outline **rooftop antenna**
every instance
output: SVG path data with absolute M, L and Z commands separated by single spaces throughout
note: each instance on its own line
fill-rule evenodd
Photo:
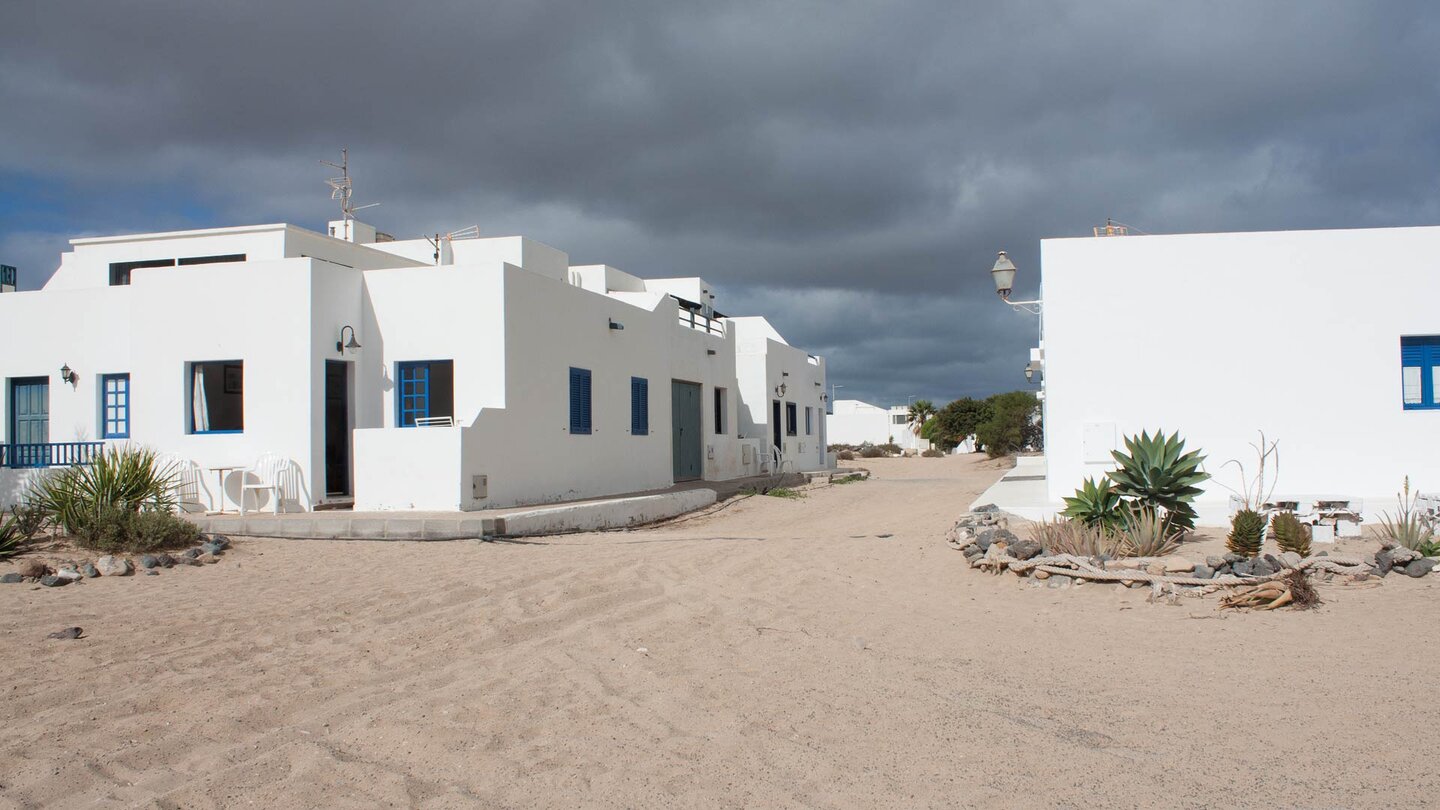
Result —
M 440 264 L 441 248 L 441 242 L 452 242 L 457 240 L 474 239 L 479 238 L 480 230 L 478 225 L 474 225 L 442 235 L 437 233 L 432 237 L 428 235 L 424 237 L 434 248 L 434 260 L 437 266 Z
M 348 148 L 342 148 L 342 161 L 339 165 L 329 161 L 321 160 L 322 164 L 341 170 L 341 176 L 327 179 L 327 184 L 332 188 L 331 199 L 340 201 L 344 231 L 342 239 L 350 241 L 350 223 L 354 218 L 355 211 L 380 205 L 376 203 L 355 207 L 351 200 L 353 191 L 352 180 L 348 172 Z

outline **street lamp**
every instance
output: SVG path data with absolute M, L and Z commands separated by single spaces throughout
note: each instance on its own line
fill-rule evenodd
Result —
M 1026 301 L 1011 301 L 1010 296 L 1017 271 L 1015 264 L 1011 261 L 1006 252 L 1002 250 L 998 252 L 997 259 L 990 272 L 1000 298 L 1017 311 L 1023 311 L 1038 315 L 1042 308 L 1042 301 L 1038 299 Z

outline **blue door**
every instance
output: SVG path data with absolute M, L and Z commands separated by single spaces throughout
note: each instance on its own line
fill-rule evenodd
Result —
M 701 385 L 677 380 L 672 380 L 672 454 L 673 480 L 680 481 L 700 479 L 702 473 L 702 446 Z
M 44 445 L 48 443 L 48 378 L 18 378 L 11 381 L 10 402 L 11 407 L 10 444 L 15 445 Z M 12 448 L 12 464 L 19 466 L 43 466 L 46 448 L 42 447 Z

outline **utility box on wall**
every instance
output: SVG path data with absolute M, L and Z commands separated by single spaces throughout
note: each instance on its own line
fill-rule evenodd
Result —
M 488 496 L 488 475 L 472 475 L 472 498 L 477 500 L 487 498 Z

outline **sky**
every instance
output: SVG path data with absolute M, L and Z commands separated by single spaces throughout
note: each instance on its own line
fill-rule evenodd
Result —
M 318 230 L 337 215 L 320 162 L 348 146 L 357 204 L 380 202 L 361 217 L 401 239 L 478 225 L 483 235 L 526 234 L 568 252 L 574 264 L 607 263 L 643 277 L 702 276 L 714 284 L 723 313 L 766 316 L 791 343 L 827 357 L 837 396 L 893 405 L 917 396 L 939 402 L 1021 388 L 1036 321 L 999 304 L 987 271 L 1001 248 L 1020 266 L 1015 292 L 1026 298 L 1038 285 L 1041 238 L 1087 235 L 1109 217 L 1148 233 L 1429 225 L 1440 221 L 1440 6 L 1432 2 L 1043 2 L 892 2 L 839 0 L 774 2 L 307 2 L 256 0 L 234 3 L 0 1 L 0 261 L 20 267 L 22 289 L 43 285 L 72 237 L 284 221 Z

